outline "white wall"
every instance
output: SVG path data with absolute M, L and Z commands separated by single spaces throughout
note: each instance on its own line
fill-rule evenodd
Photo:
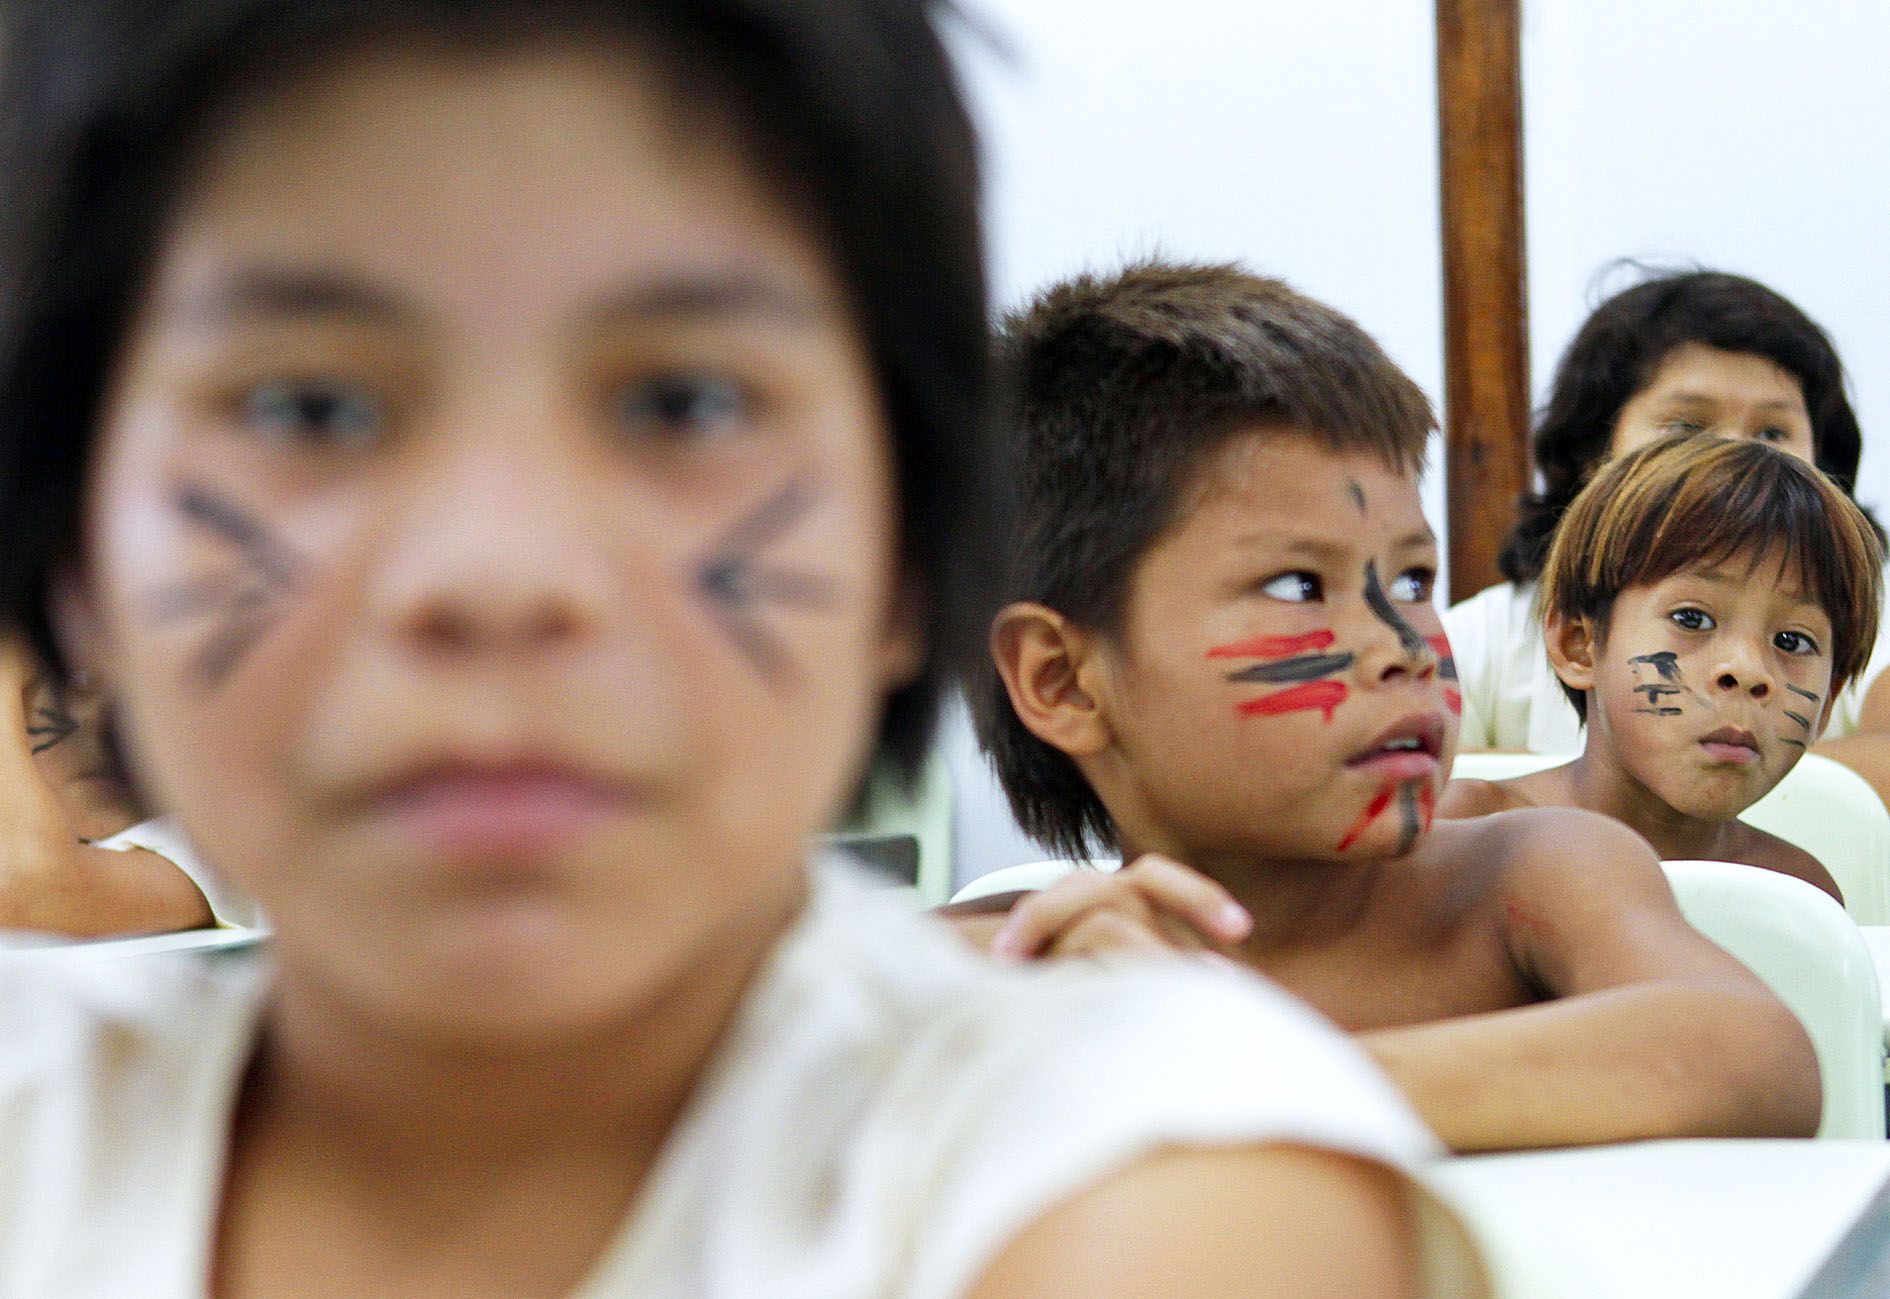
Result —
M 1789 296 L 1831 333 L 1850 373 L 1866 447 L 1857 495 L 1877 507 L 1890 506 L 1890 240 L 1890 4 L 1870 0 L 1526 0 L 1524 38 L 1532 345 L 1537 391 L 1541 393 L 1557 356 L 1594 301 L 1589 289 L 1598 269 L 1620 256 L 1697 262 L 1752 275 Z

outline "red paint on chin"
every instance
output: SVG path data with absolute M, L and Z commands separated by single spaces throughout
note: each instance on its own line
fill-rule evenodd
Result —
M 1395 794 L 1397 785 L 1388 783 L 1373 800 L 1359 819 L 1337 845 L 1337 851 L 1343 852 L 1351 846 L 1371 823 L 1388 808 Z
M 1446 688 L 1444 695 L 1445 704 L 1453 714 L 1461 716 L 1463 709 L 1463 699 L 1461 693 L 1455 689 Z
M 1273 715 L 1311 709 L 1323 710 L 1325 721 L 1331 722 L 1334 710 L 1347 699 L 1349 689 L 1343 682 L 1319 681 L 1295 686 L 1258 699 L 1245 701 L 1236 706 L 1242 716 Z
M 1278 659 L 1329 648 L 1336 638 L 1330 630 L 1320 630 L 1297 636 L 1263 636 L 1212 648 L 1206 654 L 1209 659 L 1235 658 Z

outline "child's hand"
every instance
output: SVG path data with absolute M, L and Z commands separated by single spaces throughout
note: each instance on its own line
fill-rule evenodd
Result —
M 1079 872 L 1018 902 L 991 943 L 991 956 L 1004 961 L 1136 951 L 1217 951 L 1246 937 L 1253 925 L 1249 914 L 1220 884 L 1171 859 L 1148 853 L 1113 873 Z

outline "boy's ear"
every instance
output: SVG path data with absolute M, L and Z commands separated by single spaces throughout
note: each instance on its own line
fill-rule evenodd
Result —
M 1595 678 L 1595 663 L 1601 646 L 1594 622 L 1584 618 L 1564 618 L 1560 613 L 1551 613 L 1545 621 L 1545 642 L 1551 666 L 1557 677 L 1572 690 L 1585 691 L 1593 687 Z
M 1090 755 L 1107 747 L 1112 737 L 1093 685 L 1097 669 L 1097 638 L 1046 605 L 1019 601 L 1003 608 L 993 621 L 990 650 L 1015 712 L 1024 726 L 1045 743 L 1073 757 Z

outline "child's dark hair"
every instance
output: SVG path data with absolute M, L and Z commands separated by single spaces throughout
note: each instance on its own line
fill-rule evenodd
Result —
M 1012 397 L 1004 427 L 1013 444 L 1022 513 L 1010 598 L 1041 602 L 1081 625 L 1111 635 L 1119 630 L 1133 570 L 1153 542 L 1177 520 L 1191 476 L 1207 455 L 1232 435 L 1270 428 L 1306 434 L 1337 453 L 1368 453 L 1403 474 L 1420 474 L 1434 419 L 1427 399 L 1355 322 L 1275 281 L 1226 265 L 1179 265 L 1150 262 L 1109 277 L 1084 275 L 1051 288 L 1007 321 L 1000 342 L 1000 364 Z M 982 744 L 992 758 L 1021 828 L 1058 855 L 1076 858 L 1115 840 L 1110 816 L 1070 757 L 1033 735 L 1017 718 L 1000 677 L 988 665 L 973 700 Z
M 196 151 L 242 101 L 361 47 L 409 42 L 482 52 L 565 39 L 619 41 L 649 63 L 685 128 L 724 128 L 823 242 L 860 318 L 893 434 L 904 546 L 924 604 L 929 658 L 919 678 L 890 697 L 881 726 L 881 751 L 911 771 L 926 745 L 944 678 L 978 660 L 999 574 L 1003 495 L 985 417 L 988 352 L 974 138 L 927 0 L 165 0 L 21 0 L 7 6 L 0 158 L 9 198 L 0 209 L 0 536 L 0 601 L 56 672 L 61 660 L 46 617 L 48 576 L 76 547 L 81 490 L 103 391 Z
M 1755 580 L 1772 581 L 1774 562 L 1794 576 L 1832 623 L 1832 694 L 1863 671 L 1875 646 L 1882 593 L 1883 552 L 1873 527 L 1860 508 L 1821 472 L 1763 443 L 1693 435 L 1670 438 L 1648 445 L 1606 466 L 1574 500 L 1552 542 L 1538 594 L 1540 615 L 1587 620 L 1604 640 L 1613 603 L 1623 590 L 1741 558 L 1751 561 Z M 1586 695 L 1563 684 L 1564 692 L 1585 721 Z
M 1650 382 L 1673 349 L 1689 343 L 1764 357 L 1793 375 L 1799 382 L 1810 419 L 1815 463 L 1848 495 L 1853 495 L 1861 448 L 1861 431 L 1846 395 L 1843 370 L 1835 348 L 1822 329 L 1786 298 L 1755 280 L 1723 271 L 1696 270 L 1658 274 L 1609 298 L 1595 309 L 1563 354 L 1531 445 L 1542 485 L 1519 500 L 1518 517 L 1499 554 L 1499 568 L 1511 582 L 1527 583 L 1540 574 L 1557 522 L 1607 454 L 1621 409 Z

